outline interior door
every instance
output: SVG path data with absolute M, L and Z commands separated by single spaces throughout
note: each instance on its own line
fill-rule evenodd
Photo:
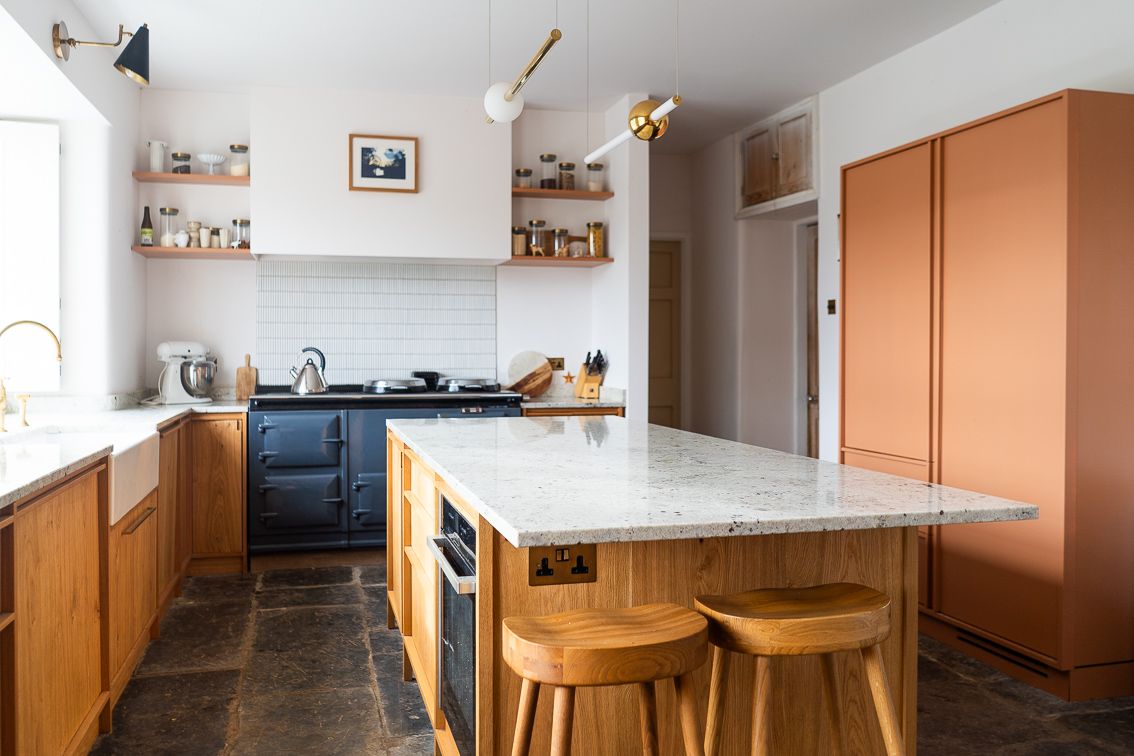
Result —
M 1067 116 L 1063 101 L 1039 105 L 952 135 L 943 140 L 942 353 L 940 477 L 942 483 L 1039 505 L 1039 521 L 950 526 L 939 529 L 940 612 L 1054 658 L 1059 656 L 1059 622 L 1063 565 L 1066 416 L 1067 232 Z
M 844 172 L 842 273 L 843 277 L 843 365 L 844 373 L 843 438 L 844 447 L 928 462 L 930 451 L 930 414 L 932 159 L 930 144 L 923 144 L 849 168 Z
M 806 384 L 806 421 L 807 453 L 809 457 L 818 458 L 819 454 L 819 383 L 818 360 L 818 303 L 817 286 L 818 264 L 818 224 L 810 224 L 806 230 L 806 259 L 804 268 L 806 281 L 805 314 Z
M 652 423 L 677 428 L 681 423 L 681 246 L 680 242 L 652 240 L 650 244 L 649 293 L 649 397 L 648 420 Z

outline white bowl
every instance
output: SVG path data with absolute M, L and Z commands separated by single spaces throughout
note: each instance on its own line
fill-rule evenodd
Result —
M 213 153 L 197 154 L 198 161 L 205 165 L 207 165 L 209 169 L 209 175 L 214 175 L 215 166 L 219 165 L 227 159 L 224 155 Z

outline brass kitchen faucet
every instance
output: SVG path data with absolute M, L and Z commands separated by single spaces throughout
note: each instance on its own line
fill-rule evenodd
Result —
M 35 326 L 45 331 L 53 339 L 56 349 L 56 361 L 62 362 L 61 348 L 61 344 L 57 335 L 47 326 L 40 322 L 31 320 L 18 320 L 12 322 L 0 329 L 0 340 L 6 332 L 17 326 L 24 325 Z M 7 391 L 3 381 L 3 377 L 0 375 L 0 433 L 6 432 L 4 421 L 4 417 L 7 407 Z

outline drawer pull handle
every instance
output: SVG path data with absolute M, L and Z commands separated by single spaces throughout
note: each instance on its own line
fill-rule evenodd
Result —
M 346 442 L 341 438 L 330 438 L 326 439 L 322 439 L 321 443 L 332 443 L 340 445 L 344 444 Z
M 258 455 L 259 460 L 263 462 L 275 457 L 279 455 L 279 452 L 271 451 L 265 451 L 263 452 L 259 452 Z
M 266 522 L 277 517 L 278 517 L 278 513 L 272 512 L 264 512 L 259 515 L 259 517 L 262 521 Z
M 130 535 L 137 531 L 146 520 L 157 511 L 157 507 L 148 507 L 140 517 L 128 528 L 122 533 L 125 535 Z
M 341 497 L 332 497 L 330 498 L 324 498 L 321 500 L 323 503 L 343 505 L 344 501 Z
M 278 485 L 274 484 L 264 484 L 259 486 L 260 493 L 264 493 L 269 491 L 278 489 Z
M 361 519 L 362 516 L 370 514 L 371 510 L 369 509 L 357 509 L 352 511 L 353 516 L 357 519 Z
M 370 487 L 371 483 L 363 481 L 357 481 L 352 484 L 352 489 L 356 492 L 358 492 L 365 488 Z
M 269 421 L 264 421 L 258 425 L 258 430 L 261 434 L 265 434 L 269 430 L 277 428 L 277 424 L 273 423 Z

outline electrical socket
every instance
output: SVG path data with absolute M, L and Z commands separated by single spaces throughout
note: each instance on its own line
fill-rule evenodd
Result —
M 553 371 L 560 371 L 564 370 L 565 366 L 565 359 L 562 357 L 549 357 L 548 360 Z
M 597 546 L 593 544 L 578 544 L 541 547 L 529 547 L 528 552 L 529 569 L 528 574 L 529 586 L 589 583 L 597 581 Z

